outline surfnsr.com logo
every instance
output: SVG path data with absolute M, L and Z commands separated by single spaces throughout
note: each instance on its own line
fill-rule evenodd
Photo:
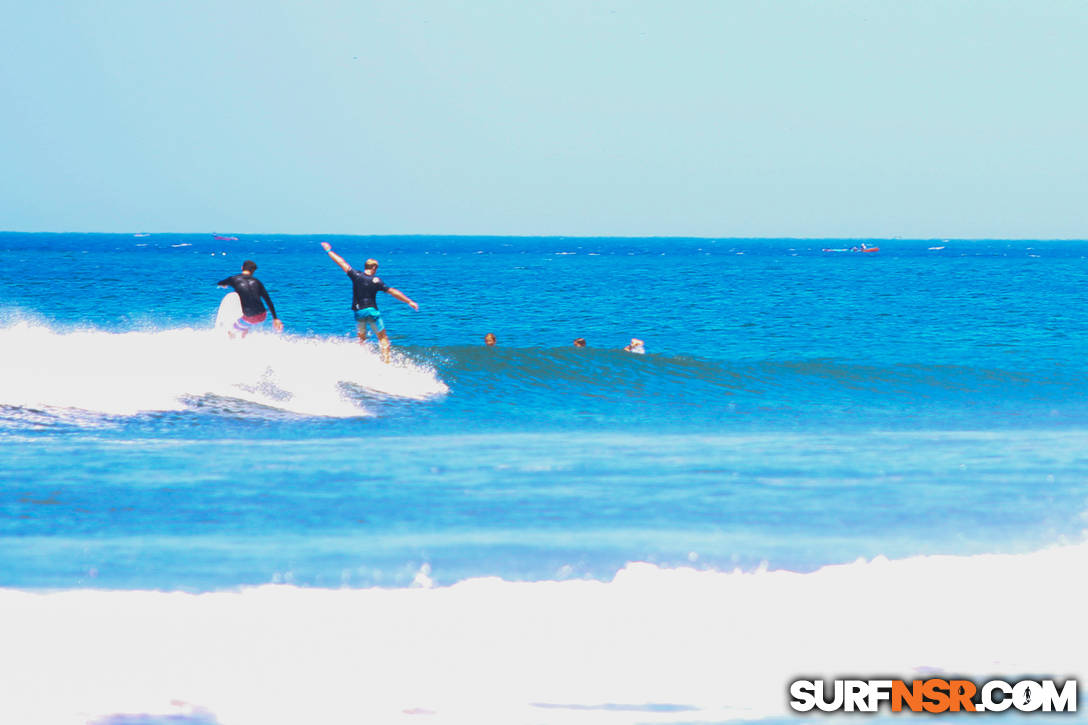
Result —
M 873 679 L 839 679 L 829 682 L 821 680 L 797 680 L 791 683 L 789 690 L 791 708 L 799 713 L 809 711 L 876 713 L 884 703 L 894 712 L 904 711 L 934 713 L 959 712 L 975 713 L 1007 711 L 1011 708 L 1021 712 L 1077 712 L 1077 681 L 1072 679 L 1061 682 L 1047 679 L 1010 682 L 996 679 L 977 683 L 971 680 L 930 678 L 925 680 Z

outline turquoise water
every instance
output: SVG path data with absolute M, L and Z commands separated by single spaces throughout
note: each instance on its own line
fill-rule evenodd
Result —
M 504 238 L 330 238 L 350 263 L 377 256 L 385 279 L 421 303 L 418 314 L 384 294 L 380 302 L 399 358 L 395 372 L 376 363 L 374 349 L 351 344 L 350 283 L 310 237 L 242 237 L 236 243 L 199 235 L 42 235 L 0 234 L 0 337 L 5 348 L 0 423 L 0 587 L 210 589 L 282 581 L 315 586 L 407 586 L 423 564 L 443 584 L 485 574 L 520 580 L 610 577 L 629 560 L 720 569 L 770 567 L 805 571 L 862 557 L 1026 551 L 1079 537 L 1084 527 L 1086 380 L 1083 367 L 1088 243 L 888 240 L 877 254 L 827 253 L 842 241 Z M 253 257 L 287 327 L 286 335 L 226 343 L 207 332 L 222 292 L 213 285 Z M 639 357 L 619 350 L 633 335 L 645 340 L 649 354 Z M 498 335 L 498 348 L 482 347 L 485 332 Z M 578 335 L 590 340 L 587 350 L 569 346 Z
M 1084 365 L 1088 242 L 886 240 L 877 253 L 824 252 L 856 245 L 854 240 L 761 240 L 361 237 L 328 239 L 352 263 L 377 256 L 382 277 L 420 303 L 418 313 L 385 295 L 379 299 L 395 350 L 391 366 L 353 339 L 350 283 L 311 237 L 176 235 L 30 235 L 0 233 L 0 500 L 0 720 L 32 724 L 335 725 L 360 722 L 587 723 L 802 721 L 786 711 L 787 683 L 799 676 L 968 676 L 1083 676 L 1082 572 L 1088 559 L 1088 380 Z M 287 328 L 234 341 L 211 329 L 224 278 L 253 258 Z M 646 340 L 645 356 L 621 351 L 632 336 Z

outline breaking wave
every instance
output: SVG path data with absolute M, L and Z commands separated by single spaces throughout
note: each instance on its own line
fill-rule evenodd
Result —
M 443 395 L 447 390 L 432 368 L 400 356 L 387 366 L 372 349 L 347 340 L 258 334 L 234 341 L 213 330 L 178 329 L 116 333 L 92 329 L 59 331 L 45 325 L 21 322 L 0 329 L 0 406 L 22 409 L 24 417 L 45 414 L 62 417 L 73 410 L 110 415 L 130 415 L 142 412 L 183 410 L 195 407 L 259 407 L 308 416 L 348 417 L 369 415 L 365 405 L 365 395 L 415 399 Z
M 0 708 L 24 725 L 68 723 L 121 724 L 164 721 L 189 725 L 390 722 L 600 724 L 722 722 L 786 716 L 787 683 L 801 676 L 1019 676 L 1082 676 L 1088 636 L 1081 625 L 1086 593 L 1079 579 L 1088 551 L 1084 543 L 1019 555 L 938 556 L 860 561 L 803 574 L 788 571 L 718 572 L 630 563 L 610 581 L 507 582 L 496 578 L 471 579 L 433 589 L 424 570 L 410 589 L 314 589 L 279 585 L 195 595 L 177 592 L 75 590 L 47 593 L 0 589 L 0 633 L 6 646 L 0 672 L 9 694 Z

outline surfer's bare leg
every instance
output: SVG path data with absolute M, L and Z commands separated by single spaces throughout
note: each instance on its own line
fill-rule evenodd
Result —
M 379 341 L 382 359 L 387 364 L 391 362 L 391 354 L 390 350 L 391 346 L 386 332 L 383 330 L 376 333 Z
M 249 324 L 244 317 L 238 319 L 230 330 L 228 330 L 229 339 L 243 339 L 249 331 Z
M 387 363 L 391 362 L 391 355 L 390 351 L 391 345 L 383 326 L 367 319 L 361 319 L 357 321 L 357 334 L 360 344 L 365 344 L 367 340 L 368 329 L 368 325 L 372 326 L 378 339 L 381 351 L 383 361 Z

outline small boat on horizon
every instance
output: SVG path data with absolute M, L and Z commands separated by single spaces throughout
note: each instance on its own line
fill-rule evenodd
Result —
M 823 248 L 821 252 L 852 252 L 871 253 L 880 251 L 880 248 L 875 246 L 869 246 L 863 242 L 860 246 L 855 246 L 848 248 Z
M 213 238 L 217 240 L 226 241 L 238 241 L 238 238 L 234 236 L 226 236 L 217 234 L 213 234 Z

